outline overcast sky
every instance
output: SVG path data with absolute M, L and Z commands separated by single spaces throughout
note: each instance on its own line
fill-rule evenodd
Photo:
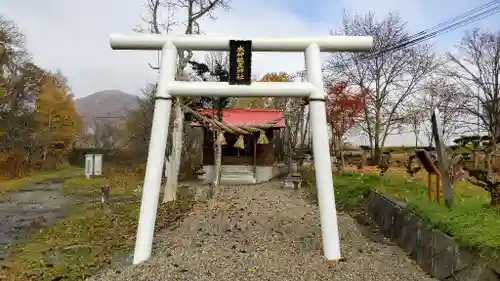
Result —
M 51 69 L 60 69 L 68 78 L 76 97 L 81 97 L 101 90 L 116 89 L 136 95 L 147 81 L 154 81 L 157 73 L 148 67 L 147 63 L 156 61 L 156 52 L 128 51 L 112 51 L 109 46 L 109 33 L 133 34 L 132 29 L 141 23 L 141 17 L 145 12 L 142 0 L 91 0 L 83 1 L 61 0 L 0 0 L 1 14 L 16 22 L 27 37 L 27 45 L 35 60 L 40 66 Z M 412 32 L 417 32 L 454 17 L 489 1 L 441 0 L 297 0 L 233 0 L 231 11 L 217 11 L 217 21 L 203 21 L 201 27 L 206 35 L 226 35 L 264 37 L 271 36 L 301 36 L 324 35 L 338 26 L 344 9 L 358 13 L 373 12 L 381 18 L 389 12 L 399 12 L 407 22 Z M 261 75 L 272 71 L 276 72 L 281 71 L 293 72 L 303 69 L 303 57 L 299 54 L 268 54 L 253 55 L 253 72 Z M 449 50 L 458 40 L 465 30 L 476 27 L 495 29 L 500 21 L 498 14 L 439 37 L 431 41 L 439 51 Z M 398 139 L 392 138 L 390 142 L 398 143 Z M 178 29 L 173 33 L 179 33 L 182 29 Z M 411 145 L 412 139 L 406 138 Z

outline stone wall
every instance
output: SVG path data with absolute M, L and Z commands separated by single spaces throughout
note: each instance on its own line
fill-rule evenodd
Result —
M 379 227 L 382 233 L 396 243 L 425 271 L 437 279 L 451 281 L 451 280 L 470 281 L 500 281 L 500 260 L 488 261 L 480 258 L 457 244 L 453 238 L 438 230 L 432 228 L 420 218 L 404 210 L 402 204 L 395 201 L 372 190 L 366 204 L 366 210 L 368 214 Z

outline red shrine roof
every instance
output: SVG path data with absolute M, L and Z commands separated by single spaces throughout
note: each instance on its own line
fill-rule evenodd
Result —
M 247 109 L 225 108 L 223 111 L 223 122 L 232 125 L 261 125 L 267 123 L 271 123 L 279 119 L 279 122 L 272 127 L 277 128 L 285 128 L 285 122 L 283 112 L 279 110 L 269 109 Z M 199 111 L 202 115 L 208 116 L 212 116 L 213 113 L 216 112 L 214 109 L 210 108 L 208 109 L 203 109 Z M 202 126 L 197 122 L 193 122 L 190 126 Z

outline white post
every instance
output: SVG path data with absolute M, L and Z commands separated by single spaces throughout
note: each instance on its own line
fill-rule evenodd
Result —
M 90 179 L 93 174 L 94 167 L 93 169 L 94 162 L 93 155 L 94 154 L 85 154 L 85 175 L 87 179 Z
M 324 90 L 320 50 L 318 44 L 314 43 L 308 46 L 305 51 L 305 62 L 308 82 L 315 86 L 315 90 L 311 93 L 309 101 L 312 129 L 312 140 L 318 202 L 319 206 L 323 245 L 323 249 L 325 257 L 328 261 L 337 261 L 341 259 L 340 247 L 340 243 L 337 218 L 333 183 L 329 149 L 328 133 L 326 119 L 325 95 Z
M 102 154 L 94 154 L 94 162 L 93 166 L 94 170 L 94 175 L 97 176 L 101 176 L 102 174 L 103 156 Z
M 140 214 L 136 239 L 133 264 L 138 264 L 148 259 L 151 254 L 155 224 L 162 175 L 168 132 L 168 128 L 172 103 L 171 96 L 168 90 L 168 84 L 175 80 L 175 76 L 177 59 L 177 49 L 172 42 L 167 41 L 163 47 L 158 86 L 156 94 L 150 141 L 141 203 Z

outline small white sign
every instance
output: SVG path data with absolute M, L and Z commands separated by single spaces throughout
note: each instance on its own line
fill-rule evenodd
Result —
M 94 154 L 94 175 L 97 176 L 101 176 L 102 174 L 102 158 L 103 160 L 102 154 Z
M 103 158 L 102 154 L 86 154 L 85 157 L 85 175 L 88 179 L 92 176 L 101 176 L 102 174 Z
M 86 154 L 85 157 L 85 176 L 88 178 L 90 178 L 91 175 L 93 175 L 93 171 L 94 169 L 93 165 L 94 163 L 93 158 L 93 154 Z

